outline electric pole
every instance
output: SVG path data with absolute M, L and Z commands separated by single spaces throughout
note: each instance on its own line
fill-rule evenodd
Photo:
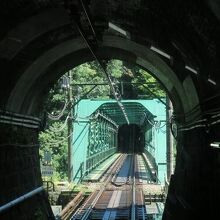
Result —
M 167 127 L 166 125 L 167 143 L 167 178 L 169 182 L 170 178 L 170 177 L 173 173 L 173 136 L 171 130 L 170 120 L 172 113 L 172 104 L 168 96 L 166 98 L 166 121 Z
M 72 146 L 72 142 L 73 124 L 72 125 L 73 118 L 73 108 L 72 110 L 73 104 L 73 98 L 71 82 L 72 82 L 72 78 L 71 71 L 69 71 L 68 74 L 69 79 L 68 94 L 68 101 L 70 108 L 70 114 L 68 120 L 68 181 L 71 182 L 72 180 Z

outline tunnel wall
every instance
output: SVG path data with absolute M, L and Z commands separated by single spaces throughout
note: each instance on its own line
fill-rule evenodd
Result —
M 216 183 L 220 183 L 216 174 L 215 176 L 216 162 L 216 157 L 214 156 L 217 152 L 209 146 L 208 142 L 207 131 L 203 128 L 198 128 L 187 131 L 183 131 L 184 135 L 184 145 L 180 149 L 182 153 L 178 155 L 175 172 L 171 177 L 170 185 L 163 218 L 172 220 L 179 219 L 203 219 L 205 214 L 210 219 L 215 219 L 218 214 L 217 207 L 219 203 L 217 198 L 219 198 L 219 189 L 216 188 Z M 211 196 L 213 200 L 207 200 L 207 196 Z M 207 213 L 206 210 L 210 210 Z
M 22 126 L 9 125 L 5 124 L 1 124 L 0 129 L 0 135 L 2 143 L 0 146 L 1 149 L 0 154 L 0 186 L 0 207 L 12 201 L 18 197 L 30 192 L 41 186 L 42 182 L 40 169 L 39 146 L 37 139 L 38 139 L 38 133 L 37 129 L 26 128 Z M 50 216 L 46 215 L 51 212 L 45 193 L 42 190 L 42 192 L 24 201 L 1 213 L 0 214 L 2 220 L 17 219 L 25 220 L 41 218 L 42 219 L 46 219 Z

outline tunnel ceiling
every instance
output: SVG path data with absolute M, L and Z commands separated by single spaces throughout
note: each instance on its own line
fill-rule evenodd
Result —
M 142 126 L 146 123 L 153 123 L 154 115 L 146 108 L 141 104 L 136 102 L 123 102 L 123 106 L 127 115 L 129 122 L 129 124 L 135 124 L 141 127 Z M 116 102 L 112 103 L 107 103 L 103 104 L 99 107 L 97 111 L 101 113 L 102 113 L 110 118 L 117 124 L 120 126 L 120 125 L 127 124 L 127 122 L 119 106 Z
M 85 1 L 67 0 L 2 0 L 0 4 L 0 22 L 1 26 L 0 37 L 0 46 L 1 84 L 0 88 L 1 96 L 0 109 L 24 114 L 39 115 L 43 100 L 50 88 L 63 73 L 76 66 L 87 61 L 95 59 L 79 31 L 79 27 L 92 45 L 93 50 L 100 59 L 121 59 L 141 66 L 146 69 L 161 82 L 173 102 L 175 111 L 180 117 L 187 117 L 183 120 L 192 120 L 202 116 L 201 112 L 216 108 L 219 104 L 220 67 L 219 44 L 220 29 L 219 10 L 220 3 L 216 1 L 204 0 L 198 2 L 189 0 L 183 1 L 154 1 L 130 0 L 126 1 L 90 0 Z M 119 27 L 121 31 L 115 30 L 109 27 L 109 22 Z M 157 52 L 155 48 L 165 52 L 168 56 Z

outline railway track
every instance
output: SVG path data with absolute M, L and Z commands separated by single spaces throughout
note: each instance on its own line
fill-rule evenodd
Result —
M 141 155 L 135 154 L 122 154 L 115 162 L 102 178 L 102 183 L 99 189 L 93 192 L 79 208 L 72 215 L 70 219 L 73 220 L 84 220 L 88 219 L 92 220 L 95 219 L 106 220 L 121 219 L 119 220 L 128 219 L 137 220 L 141 219 L 143 220 L 147 219 L 146 216 L 146 209 L 145 202 L 146 198 L 143 192 L 143 186 L 148 180 L 147 172 L 148 171 L 144 170 L 143 159 Z

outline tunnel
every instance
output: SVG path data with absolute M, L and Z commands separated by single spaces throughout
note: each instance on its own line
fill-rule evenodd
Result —
M 122 153 L 141 153 L 144 151 L 143 140 L 143 134 L 138 126 L 134 124 L 129 124 L 131 125 L 123 125 L 119 128 L 118 137 L 118 151 Z
M 110 1 L 94 0 L 88 1 L 40 0 L 20 1 L 6 0 L 0 2 L 1 29 L 0 34 L 0 63 L 1 67 L 0 82 L 0 173 L 1 188 L 0 193 L 0 211 L 1 219 L 17 219 L 17 215 L 22 219 L 34 219 L 36 214 L 41 213 L 43 217 L 49 218 L 51 213 L 47 198 L 42 189 L 42 180 L 40 170 L 38 133 L 43 129 L 44 119 L 42 112 L 44 101 L 52 85 L 66 72 L 80 64 L 96 59 L 101 60 L 120 59 L 140 66 L 150 72 L 161 84 L 166 91 L 173 104 L 174 114 L 168 124 L 177 128 L 177 160 L 175 172 L 170 176 L 168 196 L 166 202 L 163 220 L 189 219 L 201 219 L 204 213 L 200 210 L 206 210 L 211 220 L 218 216 L 220 193 L 219 189 L 220 177 L 219 137 L 220 77 L 219 49 L 220 26 L 220 3 L 216 1 L 204 0 L 200 2 L 187 0 L 183 1 L 140 1 L 136 0 L 122 1 Z M 31 192 L 29 199 L 11 207 L 11 202 Z

